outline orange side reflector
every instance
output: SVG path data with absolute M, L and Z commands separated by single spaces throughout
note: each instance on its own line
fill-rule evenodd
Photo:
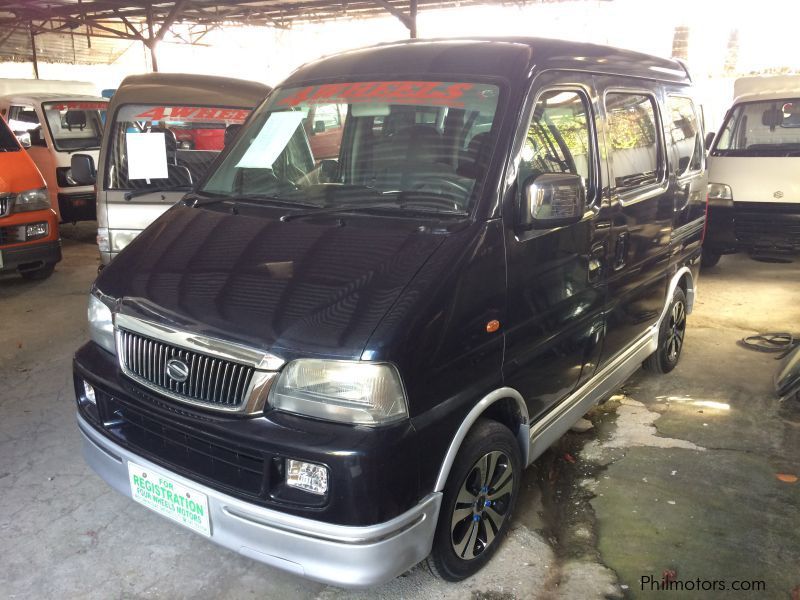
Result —
M 488 322 L 487 321 L 486 328 L 487 333 L 493 333 L 499 330 L 500 328 L 500 322 L 497 320 L 492 320 Z

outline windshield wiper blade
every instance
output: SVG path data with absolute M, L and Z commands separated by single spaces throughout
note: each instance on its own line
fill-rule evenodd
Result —
M 315 205 L 282 199 L 276 196 L 251 194 L 243 195 L 218 195 L 206 192 L 200 192 L 194 200 L 192 206 L 197 207 L 222 202 L 242 202 L 254 204 L 266 204 L 283 207 L 302 207 L 307 208 Z
M 380 201 L 355 204 L 344 204 L 333 206 L 329 206 L 316 209 L 283 215 L 279 221 L 286 222 L 297 219 L 343 212 L 356 212 L 367 210 L 386 208 L 408 212 L 416 214 L 421 214 L 435 216 L 466 216 L 470 213 L 466 211 L 447 211 L 427 210 L 418 208 L 409 210 L 409 205 L 414 203 L 410 201 L 402 202 Z
M 164 192 L 179 191 L 191 191 L 192 187 L 191 185 L 178 185 L 176 186 L 166 186 L 147 188 L 129 191 L 124 194 L 124 200 L 130 200 L 136 197 L 146 195 L 152 193 L 162 193 L 162 200 L 166 198 L 163 195 Z

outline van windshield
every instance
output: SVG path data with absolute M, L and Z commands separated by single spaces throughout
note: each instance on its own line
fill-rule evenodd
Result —
M 499 91 L 493 84 L 432 81 L 372 81 L 323 84 L 276 90 L 201 189 L 201 193 L 225 197 L 276 200 L 315 208 L 380 204 L 381 209 L 460 214 L 469 211 L 476 191 L 486 176 L 492 149 Z
M 205 176 L 208 168 L 250 113 L 250 109 L 213 106 L 181 105 L 137 105 L 123 105 L 117 112 L 110 139 L 107 188 L 117 190 L 143 190 L 186 189 Z
M 21 148 L 16 138 L 7 125 L 4 120 L 0 116 L 0 152 L 12 152 L 19 151 Z
M 48 102 L 43 104 L 43 110 L 56 150 L 63 151 L 69 151 L 99 149 L 101 140 L 107 105 L 107 101 L 64 101 L 62 102 Z
M 800 98 L 788 98 L 784 99 L 741 103 L 735 106 L 727 118 L 712 154 L 718 156 L 800 156 Z

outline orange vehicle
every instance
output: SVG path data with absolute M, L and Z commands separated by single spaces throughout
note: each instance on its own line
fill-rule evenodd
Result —
M 61 245 L 56 214 L 51 207 L 49 197 L 42 176 L 7 125 L 4 119 L 0 118 L 0 273 L 17 271 L 26 279 L 43 279 L 52 274 L 56 263 L 61 260 Z

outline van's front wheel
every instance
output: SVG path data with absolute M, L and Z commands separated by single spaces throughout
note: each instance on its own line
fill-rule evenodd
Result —
M 684 344 L 687 323 L 686 296 L 683 290 L 678 286 L 673 294 L 672 300 L 660 327 L 658 345 L 658 349 L 644 361 L 644 366 L 647 370 L 657 373 L 667 373 L 673 370 L 678 363 Z
M 517 441 L 507 427 L 494 421 L 480 420 L 472 429 L 465 439 L 448 477 L 431 555 L 428 559 L 428 565 L 434 574 L 448 581 L 459 581 L 477 572 L 489 561 L 507 532 L 516 501 L 522 469 Z

